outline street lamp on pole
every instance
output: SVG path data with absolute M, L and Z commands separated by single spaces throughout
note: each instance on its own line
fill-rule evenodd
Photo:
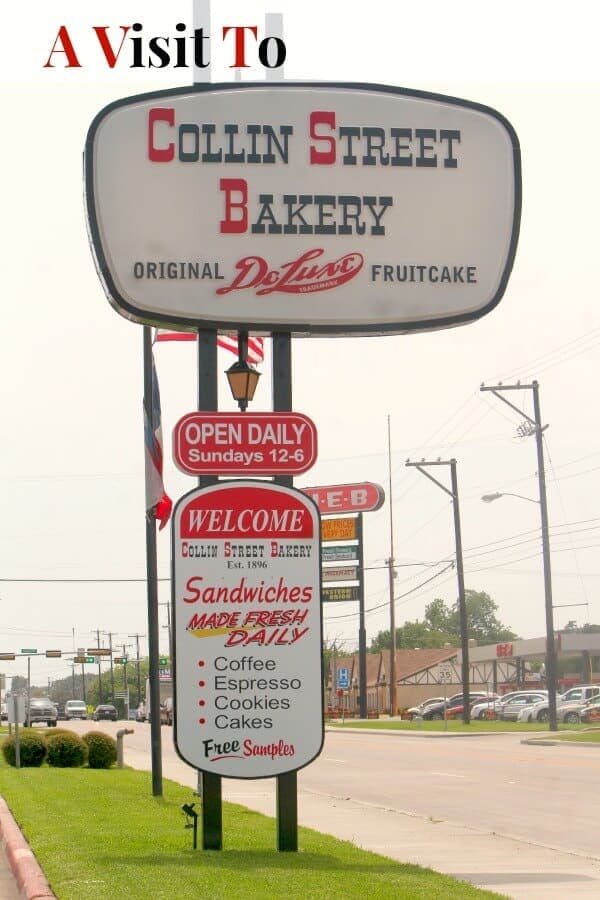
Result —
M 482 495 L 481 499 L 483 502 L 490 503 L 504 496 L 510 496 L 515 497 L 531 502 L 535 503 L 539 505 L 540 501 L 520 494 L 508 492 L 493 492 L 493 493 Z
M 530 384 L 503 385 L 489 386 L 481 385 L 480 391 L 490 391 L 512 409 L 524 416 L 528 426 L 524 431 L 524 436 L 535 435 L 536 442 L 537 468 L 539 491 L 539 501 L 519 495 L 512 495 L 539 504 L 541 518 L 542 550 L 544 586 L 546 635 L 546 679 L 548 694 L 549 730 L 554 731 L 558 730 L 557 717 L 557 661 L 554 631 L 550 549 L 543 444 L 543 432 L 548 426 L 542 426 L 539 396 L 539 384 L 535 380 Z M 534 413 L 533 419 L 502 395 L 505 391 L 514 391 L 531 390 L 533 399 Z M 492 493 L 481 498 L 487 503 L 498 497 Z

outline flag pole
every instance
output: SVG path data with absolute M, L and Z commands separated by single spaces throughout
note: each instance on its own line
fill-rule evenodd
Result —
M 163 796 L 162 775 L 159 666 L 158 580 L 157 571 L 156 521 L 152 511 L 146 508 L 146 562 L 149 662 L 151 757 L 152 791 L 153 796 Z M 157 423 L 153 419 L 153 382 L 152 329 L 148 326 L 143 326 L 143 367 L 145 425 L 153 434 Z M 147 491 L 153 475 L 151 468 L 152 463 L 149 453 L 145 452 L 145 478 Z

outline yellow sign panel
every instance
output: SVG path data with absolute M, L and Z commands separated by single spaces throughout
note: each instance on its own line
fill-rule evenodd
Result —
M 336 518 L 334 519 L 323 519 L 321 523 L 321 541 L 334 541 L 351 540 L 356 539 L 356 530 L 357 518 Z
M 360 600 L 360 590 L 358 586 L 348 586 L 346 587 L 323 587 L 321 593 L 322 602 L 337 602 L 356 601 Z

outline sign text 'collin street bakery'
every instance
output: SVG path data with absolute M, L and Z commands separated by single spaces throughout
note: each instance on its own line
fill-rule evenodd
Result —
M 320 753 L 323 737 L 321 578 L 319 513 L 313 502 L 299 491 L 261 481 L 238 480 L 196 489 L 178 500 L 172 522 L 172 591 L 174 634 L 175 696 L 175 742 L 179 755 L 189 764 L 201 770 L 228 777 L 245 778 L 270 777 L 304 767 Z
M 286 331 L 296 334 L 372 334 L 436 328 L 473 320 L 494 307 L 504 292 L 516 250 L 520 213 L 520 158 L 517 138 L 510 124 L 496 111 L 469 101 L 381 85 L 288 83 L 274 84 L 200 85 L 122 99 L 101 110 L 89 129 L 85 157 L 87 215 L 97 266 L 111 301 L 122 314 L 137 321 L 233 329 L 243 323 L 254 332 Z

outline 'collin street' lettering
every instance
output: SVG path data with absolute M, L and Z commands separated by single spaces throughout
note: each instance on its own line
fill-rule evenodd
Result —
M 458 164 L 454 146 L 461 141 L 461 130 L 451 129 L 367 126 L 352 125 L 336 127 L 336 114 L 332 111 L 314 111 L 309 114 L 309 132 L 313 143 L 300 149 L 304 159 L 308 153 L 310 165 L 376 166 L 456 169 Z M 148 113 L 148 157 L 152 162 L 169 163 L 177 160 L 184 163 L 269 164 L 290 163 L 290 139 L 294 134 L 294 127 L 289 124 L 278 125 L 276 130 L 271 124 L 257 123 L 247 124 L 225 123 L 221 126 L 208 122 L 176 122 L 174 107 L 153 107 Z

